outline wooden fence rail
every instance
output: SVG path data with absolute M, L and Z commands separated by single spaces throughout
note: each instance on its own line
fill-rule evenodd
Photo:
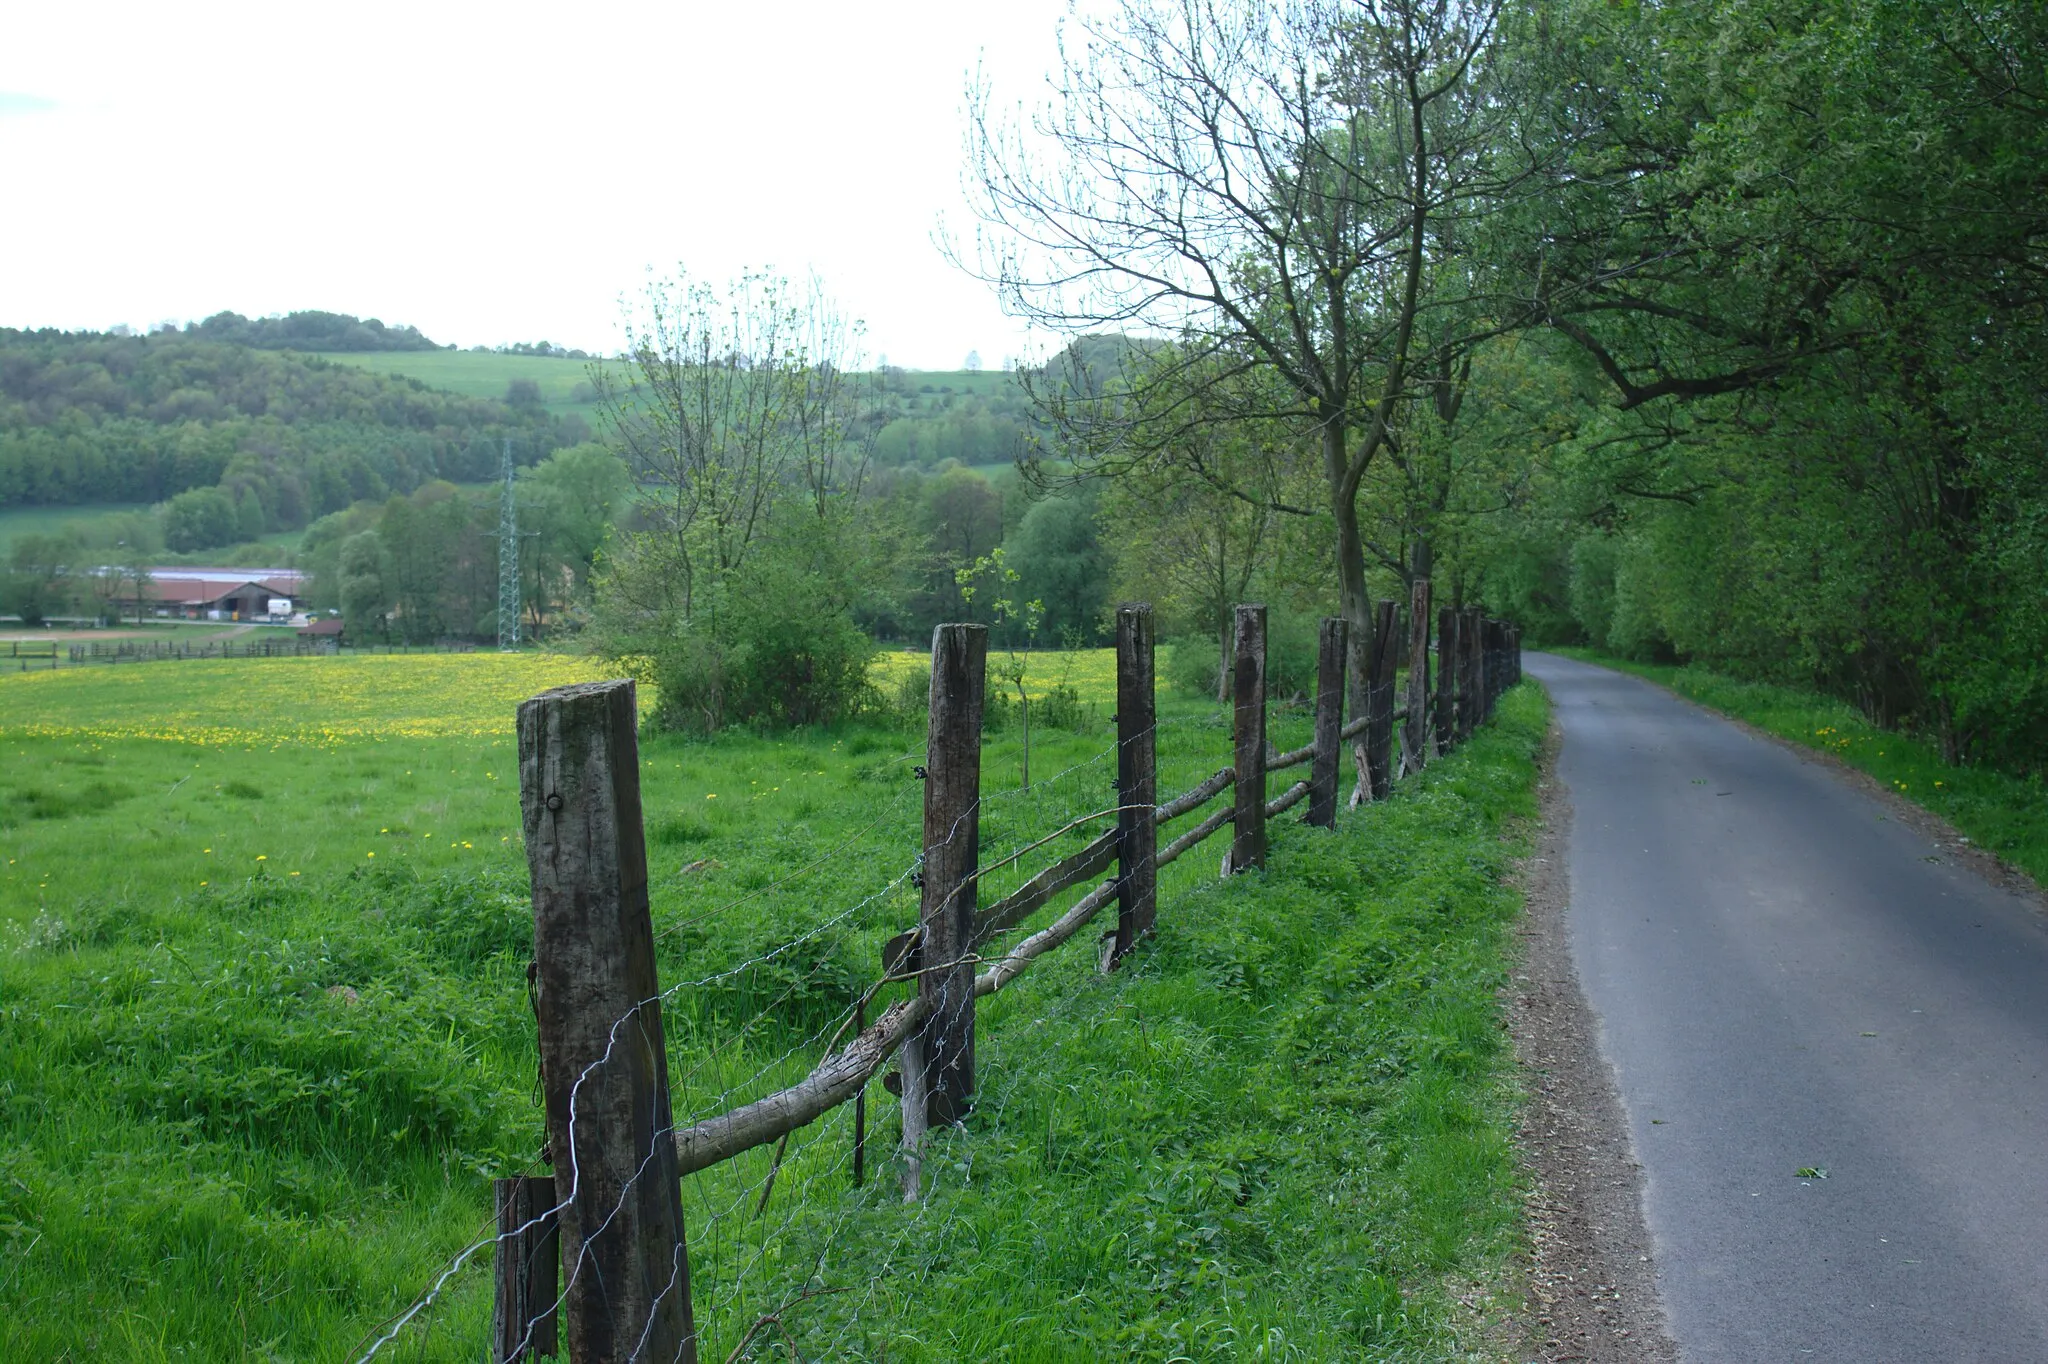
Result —
M 1233 762 L 1180 795 L 1158 801 L 1152 615 L 1142 604 L 1118 610 L 1117 805 L 1077 820 L 988 868 L 979 864 L 980 750 L 987 640 L 984 626 L 943 624 L 933 633 L 919 923 L 885 946 L 881 971 L 814 1069 L 794 1084 L 678 1130 L 670 1116 L 646 885 L 629 682 L 546 692 L 520 708 L 521 786 L 534 884 L 537 1002 L 553 1181 L 502 1181 L 492 1358 L 500 1364 L 531 1357 L 560 1324 L 573 1364 L 646 1356 L 695 1360 L 678 1179 L 784 1137 L 855 1099 L 855 1183 L 861 1180 L 866 1088 L 891 1057 L 899 1057 L 905 1199 L 920 1197 L 920 1143 L 931 1126 L 960 1122 L 975 1102 L 975 1001 L 1003 988 L 1117 902 L 1116 928 L 1104 936 L 1101 968 L 1111 969 L 1157 927 L 1156 874 L 1230 825 L 1224 876 L 1264 866 L 1267 822 L 1306 801 L 1305 823 L 1334 826 L 1337 777 L 1345 747 L 1359 741 L 1355 801 L 1386 798 L 1394 781 L 1465 738 L 1520 676 L 1520 631 L 1469 609 L 1438 611 L 1434 688 L 1430 674 L 1428 582 L 1411 592 L 1405 633 L 1390 600 L 1373 611 L 1365 714 L 1343 721 L 1349 624 L 1322 624 L 1313 742 L 1282 754 L 1267 748 L 1265 607 L 1237 607 L 1232 670 Z M 981 877 L 1098 819 L 1114 824 L 992 903 L 976 909 Z M 1091 880 L 1097 883 L 1045 926 L 1006 946 L 995 946 L 1058 896 Z M 1161 848 L 1158 829 L 1228 793 L 1230 798 Z M 1311 773 L 1269 800 L 1266 776 L 1307 763 Z M 916 989 L 866 1022 L 876 992 L 899 981 Z M 1394 706 L 1396 655 L 1404 655 L 1410 675 L 1402 706 Z M 1397 770 L 1391 737 L 1397 723 L 1403 730 Z M 569 1286 L 554 1292 L 557 1254 Z

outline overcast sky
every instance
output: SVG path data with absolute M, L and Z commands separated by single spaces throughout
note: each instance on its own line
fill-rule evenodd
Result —
M 437 341 L 465 346 L 535 340 L 605 350 L 618 345 L 620 300 L 655 269 L 723 280 L 748 265 L 817 272 L 848 311 L 867 321 L 867 355 L 918 368 L 956 368 L 973 348 L 992 366 L 1032 344 L 984 286 L 948 264 L 933 241 L 943 227 L 971 238 L 961 185 L 963 86 L 982 61 L 1006 100 L 1038 98 L 1054 54 L 1059 0 L 1016 0 L 996 5 L 616 1 L 581 6 L 368 1 L 344 7 L 223 3 L 35 4 L 20 0 L 0 20 L 0 325 L 93 328 L 195 319 L 226 308 L 254 316 L 314 307 L 416 325 Z

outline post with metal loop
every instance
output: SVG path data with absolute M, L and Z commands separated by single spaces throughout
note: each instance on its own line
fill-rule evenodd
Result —
M 1131 603 L 1120 606 L 1116 614 L 1117 681 L 1118 899 L 1118 920 L 1108 962 L 1112 967 L 1132 949 L 1138 939 L 1153 932 L 1156 912 L 1156 717 L 1153 614 L 1149 604 Z
M 1264 865 L 1266 849 L 1265 825 L 1266 695 L 1266 607 L 1261 604 L 1237 605 L 1235 612 L 1233 679 L 1234 786 L 1234 838 L 1225 865 L 1226 874 Z
M 1341 617 L 1323 618 L 1319 632 L 1318 676 L 1314 725 L 1314 754 L 1311 761 L 1310 790 L 1303 822 L 1325 828 L 1334 828 L 1338 801 L 1337 791 L 1342 754 L 1342 730 L 1349 622 Z
M 631 1358 L 696 1361 L 696 1345 L 649 899 L 639 775 L 635 686 L 621 680 L 556 688 L 522 703 L 517 716 L 523 825 L 532 883 L 535 999 L 549 1147 L 560 1199 L 559 1246 L 567 1283 L 558 1314 L 569 1358 L 579 1364 L 622 1364 Z

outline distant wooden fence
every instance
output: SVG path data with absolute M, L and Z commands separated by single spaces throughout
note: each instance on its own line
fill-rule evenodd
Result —
M 696 1361 L 679 1179 L 790 1134 L 840 1104 L 857 1100 L 852 1175 L 862 1182 L 865 1088 L 887 1059 L 900 1052 L 904 1198 L 920 1197 L 919 1142 L 930 1127 L 958 1122 L 975 1103 L 975 1002 L 1013 982 L 1037 958 L 1071 940 L 1114 900 L 1117 926 L 1102 936 L 1101 967 L 1110 971 L 1157 927 L 1156 873 L 1230 825 L 1224 876 L 1265 864 L 1267 821 L 1306 801 L 1306 823 L 1334 826 L 1344 745 L 1354 745 L 1361 776 L 1353 800 L 1385 797 L 1393 781 L 1468 737 L 1521 675 L 1519 629 L 1469 610 L 1437 616 L 1436 688 L 1430 687 L 1430 585 L 1418 582 L 1409 603 L 1407 639 L 1397 639 L 1395 602 L 1378 603 L 1368 649 L 1364 715 L 1343 721 L 1349 625 L 1338 618 L 1322 623 L 1313 740 L 1295 751 L 1274 754 L 1266 740 L 1266 608 L 1251 604 L 1235 609 L 1232 763 L 1171 800 L 1157 801 L 1152 610 L 1143 604 L 1117 610 L 1117 801 L 1114 826 L 988 906 L 977 906 L 979 859 L 980 764 L 987 637 L 983 625 L 939 625 L 932 645 L 919 924 L 885 946 L 880 975 L 847 1023 L 857 1032 L 795 1084 L 678 1131 L 671 1115 L 641 812 L 634 684 L 625 680 L 556 688 L 522 704 L 518 716 L 522 809 L 535 912 L 534 988 L 548 1145 L 555 1175 L 499 1181 L 492 1359 L 503 1364 L 552 1351 L 559 1334 L 574 1364 L 607 1364 L 632 1358 Z M 991 946 L 1062 892 L 1103 877 L 1052 922 L 1005 948 Z M 917 987 L 867 1024 L 866 1008 L 886 984 Z M 1214 802 L 1218 807 L 1161 846 L 1162 829 Z M 1306 765 L 1309 774 L 1268 798 L 1269 777 Z M 1410 668 L 1404 704 L 1393 704 L 1397 660 Z M 1397 723 L 1404 731 L 1397 765 L 1392 738 Z M 559 1293 L 560 1263 L 573 1268 Z
M 7 642 L 0 656 L 0 666 L 21 672 L 63 666 L 111 665 L 160 661 L 334 656 L 344 651 L 352 654 L 445 653 L 474 653 L 479 646 L 466 641 L 444 642 L 427 645 L 386 644 L 374 645 L 340 645 L 332 638 L 271 638 L 227 639 L 186 642 L 138 639 L 122 639 L 69 642 L 51 641 Z

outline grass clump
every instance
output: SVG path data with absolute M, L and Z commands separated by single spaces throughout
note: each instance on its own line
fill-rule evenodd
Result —
M 1874 725 L 1851 705 L 1809 690 L 1777 684 L 1739 680 L 1695 666 L 1633 662 L 1578 648 L 1559 648 L 1553 652 L 1636 675 L 1793 743 L 1829 754 L 1874 778 L 1891 791 L 1942 817 L 1978 846 L 1992 852 L 2040 884 L 2048 885 L 2048 791 L 2039 772 L 2020 777 L 1988 768 L 1945 764 L 1931 742 Z

